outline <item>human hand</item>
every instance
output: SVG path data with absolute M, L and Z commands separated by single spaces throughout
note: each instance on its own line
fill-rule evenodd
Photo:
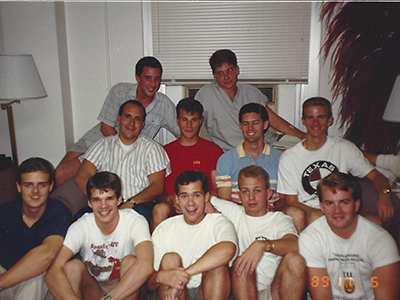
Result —
M 388 193 L 384 193 L 386 194 L 380 194 L 377 203 L 377 211 L 379 216 L 383 222 L 384 222 L 391 218 L 394 214 L 394 210 L 393 205 L 390 199 L 390 194 Z
M 256 268 L 257 264 L 264 252 L 264 248 L 265 242 L 263 241 L 254 241 L 242 254 L 241 256 L 237 257 L 233 264 L 233 268 L 236 273 L 240 276 L 248 277 L 248 275 L 252 275 Z
M 186 285 L 190 278 L 190 275 L 181 267 L 177 267 L 179 268 L 175 268 L 167 270 L 159 271 L 157 275 L 157 282 L 170 287 L 177 289 L 182 289 Z
M 183 288 L 181 289 L 170 288 L 172 287 L 168 288 L 167 288 L 164 295 L 166 300 L 173 300 L 178 299 L 180 295 L 183 291 Z

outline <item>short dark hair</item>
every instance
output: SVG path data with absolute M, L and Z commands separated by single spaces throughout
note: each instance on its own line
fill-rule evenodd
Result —
M 255 113 L 259 114 L 261 118 L 264 122 L 270 119 L 267 111 L 265 107 L 263 105 L 256 103 L 249 103 L 242 106 L 239 112 L 239 122 L 242 122 L 243 115 L 247 113 Z
M 323 178 L 317 186 L 317 192 L 320 202 L 323 202 L 322 195 L 322 188 L 326 186 L 336 195 L 337 190 L 346 191 L 346 192 L 351 191 L 352 195 L 354 201 L 361 200 L 362 193 L 360 184 L 357 181 L 353 175 L 344 173 L 338 172 L 334 172 Z
M 313 97 L 308 99 L 303 103 L 302 108 L 302 116 L 304 119 L 305 115 L 305 109 L 312 106 L 321 106 L 326 107 L 327 111 L 327 114 L 328 120 L 331 116 L 332 118 L 332 106 L 330 102 L 326 98 L 320 97 Z
M 267 189 L 271 188 L 270 187 L 269 176 L 267 172 L 262 167 L 255 165 L 252 165 L 245 167 L 240 170 L 238 176 L 238 180 L 239 188 L 240 190 L 241 180 L 244 178 L 258 178 L 262 179 Z
M 175 192 L 178 196 L 179 190 L 179 185 L 187 185 L 191 183 L 193 183 L 199 180 L 200 180 L 202 185 L 202 189 L 205 195 L 208 191 L 208 187 L 209 187 L 208 183 L 208 179 L 205 173 L 198 171 L 190 170 L 182 172 L 180 175 L 179 174 L 175 181 Z
M 147 67 L 155 68 L 160 70 L 160 76 L 162 76 L 163 70 L 162 66 L 159 60 L 154 57 L 150 56 L 148 56 L 141 58 L 136 64 L 135 70 L 135 74 L 139 77 L 140 77 L 142 73 L 144 68 Z
M 118 116 L 122 116 L 123 111 L 126 105 L 130 104 L 135 105 L 141 108 L 142 110 L 143 117 L 143 121 L 145 121 L 146 117 L 146 111 L 142 103 L 137 100 L 129 100 L 125 102 L 120 106 L 118 114 L 120 115 Z
M 212 72 L 215 73 L 215 69 L 220 66 L 224 63 L 232 64 L 235 68 L 237 65 L 237 58 L 235 54 L 235 53 L 228 49 L 221 49 L 213 53 L 209 60 L 209 63 L 212 69 Z
M 114 191 L 117 198 L 121 197 L 121 182 L 119 176 L 114 173 L 105 171 L 103 172 L 99 172 L 97 173 L 89 179 L 86 185 L 86 188 L 87 196 L 90 201 L 91 198 L 92 190 L 97 189 L 101 191 L 106 192 L 110 190 Z
M 54 169 L 52 165 L 46 160 L 42 158 L 37 157 L 34 157 L 27 159 L 20 164 L 17 170 L 17 177 L 16 179 L 19 184 L 21 184 L 21 180 L 22 174 L 30 173 L 38 171 L 48 174 L 49 178 L 49 183 L 50 185 L 53 181 L 53 171 Z
M 204 111 L 202 104 L 198 101 L 196 100 L 192 97 L 187 97 L 189 98 L 184 98 L 181 100 L 179 102 L 176 107 L 177 115 L 178 119 L 179 117 L 180 109 L 184 109 L 186 112 L 191 114 L 192 116 L 196 111 L 199 115 L 200 120 L 201 119 L 203 115 L 203 111 Z

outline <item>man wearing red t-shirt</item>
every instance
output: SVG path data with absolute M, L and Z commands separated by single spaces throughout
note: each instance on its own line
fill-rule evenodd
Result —
M 211 195 L 216 195 L 216 166 L 218 159 L 223 153 L 220 147 L 213 143 L 199 137 L 199 132 L 203 119 L 203 107 L 200 102 L 191 98 L 184 98 L 178 104 L 176 108 L 177 112 L 177 123 L 180 129 L 180 138 L 164 146 L 165 149 L 170 159 L 171 173 L 166 179 L 165 184 L 165 190 L 162 196 L 159 198 L 160 202 L 154 207 L 151 227 L 153 231 L 157 225 L 168 217 L 176 212 L 180 212 L 178 207 L 174 206 L 175 198 L 174 185 L 176 177 L 184 171 L 189 170 L 201 171 L 205 173 L 209 179 L 210 184 L 209 188 Z

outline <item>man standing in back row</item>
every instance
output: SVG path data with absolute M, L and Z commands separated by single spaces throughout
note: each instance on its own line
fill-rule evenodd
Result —
M 239 128 L 239 123 L 237 118 L 240 108 L 245 104 L 252 102 L 258 103 L 266 107 L 270 120 L 271 126 L 275 129 L 285 134 L 296 136 L 302 140 L 304 133 L 299 130 L 280 117 L 267 106 L 268 98 L 259 91 L 258 89 L 251 85 L 237 84 L 239 73 L 239 69 L 236 56 L 231 50 L 224 49 L 214 52 L 209 61 L 215 81 L 202 87 L 195 96 L 195 99 L 201 102 L 204 108 L 204 124 L 212 141 L 222 148 L 225 152 L 238 145 L 242 140 L 242 134 Z M 274 138 L 266 140 L 269 143 L 274 142 Z

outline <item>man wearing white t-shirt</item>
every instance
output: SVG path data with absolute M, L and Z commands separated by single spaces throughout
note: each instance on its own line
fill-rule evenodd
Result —
M 303 110 L 302 123 L 307 129 L 306 138 L 293 147 L 285 151 L 280 158 L 278 173 L 278 185 L 277 190 L 281 197 L 285 199 L 287 205 L 295 206 L 302 209 L 305 214 L 303 228 L 318 218 L 322 216 L 315 188 L 320 179 L 333 172 L 348 172 L 355 176 L 362 178 L 366 177 L 371 181 L 378 195 L 377 202 L 369 205 L 376 207 L 372 209 L 379 222 L 385 222 L 394 215 L 394 209 L 390 197 L 390 187 L 387 179 L 372 166 L 364 157 L 362 153 L 353 143 L 339 137 L 329 137 L 326 132 L 333 122 L 331 103 L 327 99 L 320 97 L 313 97 L 303 102 Z
M 212 299 L 219 300 L 228 299 L 230 294 L 230 284 L 228 263 L 234 258 L 237 250 L 237 236 L 233 224 L 221 214 L 205 214 L 205 206 L 210 198 L 207 176 L 201 172 L 191 170 L 184 172 L 178 176 L 175 182 L 176 199 L 182 211 L 182 215 L 172 217 L 162 222 L 155 230 L 152 236 L 154 247 L 154 269 L 156 270 L 147 283 L 148 288 L 153 291 L 157 291 L 158 299 Z
M 321 180 L 317 187 L 321 210 L 325 215 L 308 226 L 301 234 L 299 240 L 300 253 L 305 257 L 308 269 L 308 281 L 309 291 L 313 300 L 335 299 L 340 300 L 354 299 L 373 300 L 400 300 L 400 259 L 397 247 L 392 237 L 382 228 L 364 218 L 357 213 L 361 204 L 361 187 L 352 175 L 337 172 L 329 175 Z
M 230 201 L 223 200 L 213 197 L 210 202 L 214 207 L 208 205 L 207 209 L 215 212 L 215 208 L 232 221 L 238 234 L 239 246 L 239 255 L 232 265 L 232 287 L 233 295 L 236 300 L 247 299 L 272 300 L 287 299 L 301 299 L 305 291 L 306 285 L 306 268 L 304 259 L 298 253 L 297 233 L 291 218 L 281 212 L 268 212 L 267 203 L 273 192 L 269 187 L 269 175 L 261 166 L 252 165 L 240 170 L 238 177 L 242 207 Z
M 122 202 L 121 191 L 121 182 L 116 174 L 108 172 L 99 172 L 87 182 L 88 205 L 93 209 L 93 213 L 87 213 L 69 227 L 62 249 L 46 275 L 46 282 L 52 294 L 58 299 L 104 299 L 108 300 L 127 299 L 138 299 L 140 288 L 152 273 L 153 249 L 147 222 L 142 216 L 130 209 L 119 210 L 118 205 Z M 76 259 L 69 260 L 78 253 L 82 260 Z

